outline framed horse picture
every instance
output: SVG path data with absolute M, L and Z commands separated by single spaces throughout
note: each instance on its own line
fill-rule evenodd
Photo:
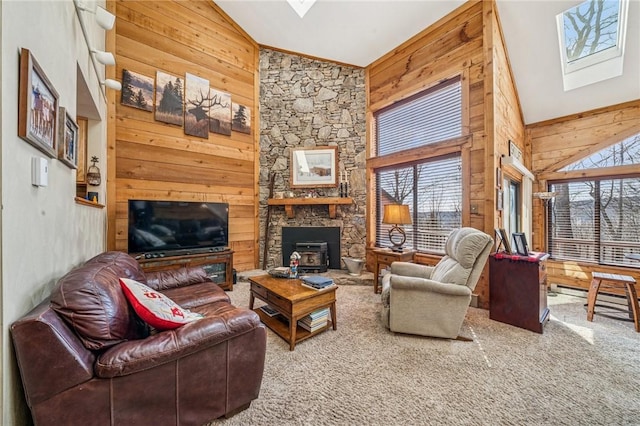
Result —
M 18 125 L 18 136 L 28 142 L 51 158 L 55 158 L 57 153 L 58 121 L 58 94 L 44 72 L 28 49 L 22 48 L 20 56 L 19 86 Z

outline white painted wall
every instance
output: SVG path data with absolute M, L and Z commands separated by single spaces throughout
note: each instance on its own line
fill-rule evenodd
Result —
M 76 115 L 76 70 L 79 65 L 88 84 L 93 99 L 103 120 L 92 123 L 89 153 L 100 152 L 102 169 L 106 171 L 106 107 L 104 98 L 100 93 L 99 79 L 91 65 L 89 53 L 72 0 L 45 0 L 39 1 L 3 0 L 1 7 L 1 46 L 2 61 L 0 67 L 2 100 L 0 104 L 1 128 L 0 142 L 2 166 L 0 186 L 2 197 L 2 211 L 0 216 L 2 321 L 2 423 L 6 425 L 21 425 L 29 422 L 9 333 L 9 325 L 47 297 L 58 278 L 75 266 L 105 249 L 106 210 L 83 206 L 74 201 L 76 172 L 55 159 L 49 158 L 49 182 L 47 187 L 31 186 L 31 157 L 47 157 L 31 145 L 17 136 L 17 121 L 19 52 L 22 47 L 29 49 L 59 94 L 59 105 L 65 107 L 72 116 Z M 84 21 L 88 24 L 92 46 L 101 49 L 104 45 L 104 32 L 94 24 L 93 14 L 84 14 Z M 105 69 L 99 68 L 102 76 Z

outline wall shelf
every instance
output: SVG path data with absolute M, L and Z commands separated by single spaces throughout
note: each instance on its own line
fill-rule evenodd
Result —
M 353 203 L 352 197 L 319 197 L 313 198 L 309 198 L 288 198 L 278 199 L 272 198 L 268 200 L 268 205 L 284 206 L 287 217 L 291 219 L 295 217 L 294 207 L 297 206 L 320 205 L 328 205 L 329 215 L 331 219 L 336 219 L 337 207 L 339 205 L 349 205 Z
M 80 197 L 75 196 L 75 200 L 76 204 L 78 204 L 82 205 L 101 209 L 105 207 L 105 205 L 90 201 Z

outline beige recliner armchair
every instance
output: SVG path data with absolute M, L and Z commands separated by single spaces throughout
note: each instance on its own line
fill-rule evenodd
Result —
M 492 247 L 493 241 L 490 236 L 476 229 L 467 227 L 454 230 L 448 237 L 445 248 L 445 255 L 435 267 L 404 262 L 393 262 L 390 271 L 382 278 L 382 320 L 385 326 L 394 332 L 414 334 L 444 338 L 457 338 L 475 287 L 483 270 Z

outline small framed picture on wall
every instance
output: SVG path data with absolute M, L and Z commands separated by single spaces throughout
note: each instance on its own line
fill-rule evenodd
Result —
M 58 158 L 61 162 L 74 169 L 77 168 L 78 156 L 78 137 L 79 129 L 76 123 L 66 110 L 65 108 L 61 107 L 59 109 L 59 121 L 58 154 Z
M 496 190 L 496 210 L 501 211 L 504 209 L 504 201 L 503 190 L 498 188 Z

